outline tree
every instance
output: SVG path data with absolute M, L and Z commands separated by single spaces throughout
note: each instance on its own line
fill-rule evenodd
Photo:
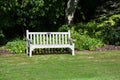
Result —
M 80 0 L 68 0 L 67 5 L 67 7 L 65 11 L 66 21 L 67 24 L 70 25 L 72 23 L 74 16 L 77 5 L 79 1 Z
M 3 1 L 5 0 L 1 1 L 0 2 L 0 20 L 1 20 L 0 24 L 1 22 L 0 26 L 3 31 L 3 32 L 8 38 L 12 38 L 16 36 L 23 37 L 24 37 L 25 33 L 24 35 L 26 29 L 30 29 L 38 26 L 39 24 L 38 25 L 39 16 L 41 16 L 45 13 L 41 11 L 43 10 L 41 10 L 44 4 L 44 1 L 42 0 L 11 0 Z M 15 33 L 17 34 L 14 34 Z
M 106 17 L 116 14 L 120 14 L 120 0 L 105 0 L 107 1 L 102 4 L 101 5 L 100 7 L 99 5 L 95 11 L 96 13 L 95 17 Z

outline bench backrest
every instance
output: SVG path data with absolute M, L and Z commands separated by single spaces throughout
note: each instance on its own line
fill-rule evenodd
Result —
M 69 44 L 70 34 L 70 30 L 67 32 L 29 32 L 27 29 L 26 33 L 27 37 L 26 35 L 27 39 L 29 39 L 32 43 L 34 45 L 54 45 L 65 44 Z

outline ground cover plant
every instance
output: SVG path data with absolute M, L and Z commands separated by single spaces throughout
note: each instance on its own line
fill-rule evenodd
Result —
M 111 51 L 101 51 L 103 52 L 97 51 L 84 51 L 76 52 L 76 56 L 72 56 L 68 54 L 58 54 L 38 55 L 34 55 L 31 58 L 24 54 L 17 54 L 5 56 L 6 55 L 0 55 L 0 80 L 119 80 L 120 78 L 120 58 L 120 51 L 116 51 L 115 50 Z

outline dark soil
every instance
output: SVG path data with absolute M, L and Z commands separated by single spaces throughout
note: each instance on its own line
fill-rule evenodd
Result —
M 99 51 L 112 50 L 120 50 L 120 46 L 110 45 L 106 45 L 100 48 L 96 48 L 95 51 Z
M 0 55 L 11 55 L 11 54 L 7 49 L 4 49 L 0 50 Z
M 120 46 L 111 45 L 108 45 L 104 46 L 100 48 L 96 48 L 95 51 L 100 51 L 113 50 L 120 50 Z M 1 49 L 0 51 L 0 55 L 12 55 L 12 53 L 11 53 L 6 49 Z

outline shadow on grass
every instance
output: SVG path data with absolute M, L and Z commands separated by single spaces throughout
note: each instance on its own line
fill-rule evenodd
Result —
M 32 54 L 35 55 L 53 55 L 66 54 L 72 54 L 70 49 L 66 48 L 66 49 L 61 48 L 63 49 L 53 48 L 55 49 L 51 48 L 53 49 L 47 48 L 49 49 L 36 49 L 32 51 Z

